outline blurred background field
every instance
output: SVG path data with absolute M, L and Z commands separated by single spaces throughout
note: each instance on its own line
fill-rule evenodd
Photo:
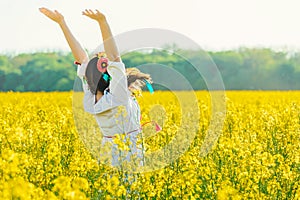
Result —
M 103 164 L 98 165 L 97 161 L 85 147 L 81 141 L 74 122 L 72 104 L 73 92 L 27 92 L 23 93 L 15 92 L 0 92 L 1 109 L 0 114 L 0 199 L 111 199 L 115 198 L 126 199 L 135 199 L 139 197 L 147 199 L 230 199 L 300 199 L 300 193 L 300 91 L 226 91 L 227 114 L 222 133 L 212 151 L 205 158 L 199 155 L 202 142 L 208 127 L 211 112 L 210 97 L 208 91 L 196 91 L 200 114 L 200 118 L 195 137 L 188 150 L 178 159 L 172 162 L 164 168 L 151 172 L 133 174 L 129 180 L 125 171 L 117 171 Z M 177 132 L 181 116 L 180 107 L 176 106 L 176 96 L 169 92 L 157 91 L 154 95 L 144 92 L 142 97 L 138 98 L 145 121 L 151 115 L 150 111 L 152 106 L 161 105 L 165 111 L 162 132 L 143 138 L 148 150 L 159 148 L 166 144 Z
M 269 48 L 240 48 L 238 49 L 223 51 L 207 51 L 206 53 L 215 64 L 219 72 L 212 73 L 220 73 L 226 90 L 300 90 L 300 55 L 299 51 L 279 51 Z M 77 66 L 73 65 L 74 59 L 70 52 L 39 52 L 35 53 L 24 53 L 15 55 L 11 54 L 4 54 L 0 55 L 0 91 L 69 91 L 73 89 L 74 80 L 76 76 L 76 70 Z M 211 67 L 204 67 L 207 60 L 206 56 L 203 56 L 203 50 L 193 50 L 179 49 L 178 47 L 170 45 L 160 49 L 154 49 L 146 51 L 134 51 L 121 56 L 126 67 L 134 67 L 146 65 L 149 69 L 152 65 L 159 64 L 175 70 L 188 80 L 194 90 L 206 90 L 207 86 L 203 78 L 205 73 L 211 69 Z M 173 83 L 173 88 L 179 90 L 184 90 L 182 83 L 175 80 L 168 80 Z M 160 70 L 150 70 L 152 77 L 160 77 Z M 154 85 L 154 89 L 165 89 L 158 85 Z M 191 61 L 197 61 L 197 66 L 192 66 Z M 197 71 L 195 67 L 202 68 L 201 74 Z M 162 77 L 165 79 L 173 78 L 172 77 Z M 181 55 L 187 55 L 186 59 Z M 153 80 L 154 83 L 159 80 Z

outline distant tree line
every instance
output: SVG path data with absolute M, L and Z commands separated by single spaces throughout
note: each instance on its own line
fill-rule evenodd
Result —
M 300 53 L 280 52 L 266 48 L 241 48 L 236 50 L 212 52 L 207 52 L 211 59 L 216 65 L 221 75 L 226 90 L 300 90 Z M 77 66 L 73 64 L 74 60 L 71 53 L 59 52 L 44 53 L 40 52 L 15 55 L 0 55 L 0 91 L 68 91 L 73 89 Z M 132 67 L 145 65 L 152 76 L 168 79 L 174 82 L 174 88 L 179 90 L 184 88 L 181 87 L 181 83 L 171 76 L 167 76 L 161 77 L 160 70 L 151 70 L 151 65 L 158 64 L 163 65 L 175 70 L 188 80 L 194 90 L 203 90 L 207 89 L 205 81 L 201 75 L 191 63 L 190 60 L 198 60 L 197 64 L 204 66 L 204 71 L 209 69 L 211 65 L 205 65 L 206 59 L 201 63 L 201 56 L 203 52 L 192 50 L 168 50 L 138 51 L 127 53 L 122 56 L 123 61 L 127 67 Z M 154 84 L 155 89 L 169 89 L 162 86 Z M 189 57 L 181 57 L 181 52 Z

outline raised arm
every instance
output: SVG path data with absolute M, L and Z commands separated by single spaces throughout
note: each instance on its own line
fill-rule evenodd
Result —
M 97 21 L 100 27 L 100 28 L 102 35 L 104 45 L 104 49 L 107 56 L 109 60 L 116 62 L 120 62 L 121 60 L 119 52 L 115 41 L 112 34 L 108 23 L 104 14 L 96 10 L 96 12 L 86 9 L 86 10 L 82 12 L 82 14 L 88 17 Z
M 58 24 L 63 32 L 64 35 L 68 43 L 74 57 L 77 62 L 82 63 L 88 60 L 88 56 L 86 52 L 82 47 L 80 44 L 73 35 L 70 30 L 66 23 L 62 14 L 57 11 L 56 10 L 52 11 L 46 8 L 39 8 L 40 12 Z

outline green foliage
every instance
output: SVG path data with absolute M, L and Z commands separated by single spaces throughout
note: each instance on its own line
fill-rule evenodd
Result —
M 12 58 L 5 56 L 0 57 L 0 90 L 5 91 L 11 90 L 14 91 L 67 91 L 73 88 L 74 79 L 76 75 L 76 67 L 73 63 L 73 59 L 70 53 L 66 54 L 60 53 L 36 53 L 32 54 L 21 54 L 16 56 Z M 5 76 L 1 76 L 2 73 Z
M 261 48 L 242 48 L 237 50 L 214 52 L 209 52 L 209 55 L 217 66 L 219 70 L 227 90 L 296 90 L 300 90 L 300 53 L 277 52 L 271 49 Z M 52 53 L 43 53 L 21 54 L 12 57 L 7 55 L 0 55 L 0 91 L 67 91 L 73 89 L 74 79 L 76 76 L 76 67 L 73 63 L 73 58 L 71 53 L 54 52 Z M 151 70 L 151 65 L 158 64 L 166 66 L 176 70 L 180 74 L 186 78 L 194 89 L 199 90 L 207 89 L 204 79 L 189 61 L 194 61 L 199 60 L 199 55 L 204 52 L 193 50 L 185 50 L 175 49 L 176 54 L 170 50 L 159 50 L 137 51 L 131 52 L 121 56 L 126 67 L 146 66 L 153 77 L 157 77 L 174 82 L 174 87 L 179 90 L 183 89 L 181 83 L 176 80 L 172 80 L 172 76 L 163 78 L 159 71 L 155 70 Z M 162 86 L 154 84 L 155 89 L 167 89 Z M 188 60 L 180 56 L 182 52 L 188 56 Z M 209 72 L 212 69 L 207 68 L 203 68 L 203 73 Z M 196 64 L 205 66 L 205 59 Z

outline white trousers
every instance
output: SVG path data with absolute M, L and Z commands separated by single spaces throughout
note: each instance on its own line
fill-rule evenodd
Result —
M 140 139 L 141 142 L 142 136 L 141 138 L 142 133 L 138 130 L 137 131 L 127 134 L 126 135 L 123 141 L 121 140 L 117 140 L 117 145 L 116 142 L 115 137 L 111 138 L 103 136 L 100 152 L 100 163 L 108 164 L 109 165 L 113 167 L 122 167 L 123 170 L 135 170 L 135 168 L 139 167 L 144 165 L 144 152 L 143 143 L 137 144 L 137 140 Z

